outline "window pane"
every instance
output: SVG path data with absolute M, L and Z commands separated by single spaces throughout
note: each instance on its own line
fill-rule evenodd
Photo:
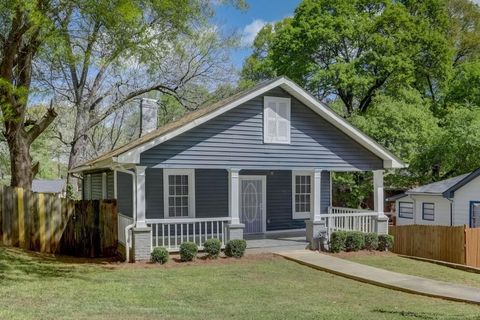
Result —
M 189 202 L 188 199 L 188 184 L 189 182 L 188 175 L 168 175 L 168 189 L 169 193 L 168 204 L 169 208 L 168 212 L 169 216 L 174 217 L 181 217 L 183 216 L 188 217 L 189 208 L 188 207 Z

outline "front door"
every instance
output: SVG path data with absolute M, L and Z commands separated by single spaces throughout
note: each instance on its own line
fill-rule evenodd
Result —
M 244 234 L 250 234 L 262 233 L 265 231 L 266 219 L 266 180 L 265 176 L 240 176 L 240 193 L 239 202 L 240 208 L 240 221 L 245 225 Z
M 480 202 L 476 201 L 472 201 L 470 204 L 470 227 L 473 228 L 480 227 Z

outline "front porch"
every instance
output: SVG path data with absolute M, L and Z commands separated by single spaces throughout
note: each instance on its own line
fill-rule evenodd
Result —
M 178 251 L 182 242 L 190 241 L 196 243 L 201 251 L 204 241 L 211 238 L 219 239 L 223 246 L 231 239 L 247 239 L 250 248 L 261 250 L 272 250 L 276 247 L 288 246 L 305 248 L 307 243 L 311 249 L 317 249 L 321 241 L 327 247 L 331 232 L 339 230 L 386 233 L 388 220 L 383 213 L 383 171 L 374 171 L 374 185 L 375 211 L 357 209 L 332 207 L 331 182 L 330 172 L 318 169 L 302 170 L 274 170 L 270 171 L 230 169 L 226 170 L 184 169 L 147 169 L 144 167 L 136 167 L 133 181 L 135 189 L 136 219 L 121 214 L 119 221 L 119 242 L 132 249 L 133 260 L 147 260 L 153 247 L 162 246 L 173 252 Z M 149 180 L 150 177 L 163 178 L 161 182 Z M 157 198 L 151 199 L 152 193 Z

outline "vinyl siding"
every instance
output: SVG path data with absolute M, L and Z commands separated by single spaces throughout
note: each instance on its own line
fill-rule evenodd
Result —
M 117 198 L 118 196 L 117 202 L 118 212 L 129 217 L 133 217 L 133 183 L 131 175 L 123 172 L 117 172 Z
M 291 144 L 263 144 L 263 95 L 255 98 L 209 121 L 141 154 L 141 165 L 152 167 L 168 167 L 223 168 L 236 167 L 244 169 L 272 169 L 319 168 L 331 171 L 345 171 L 382 169 L 383 161 L 361 146 L 300 102 L 289 95 L 283 89 L 277 88 L 264 95 L 291 98 Z
M 164 205 L 163 198 L 163 169 L 158 169 L 148 168 L 145 173 L 146 203 L 146 219 L 159 219 L 163 218 Z
M 103 196 L 102 189 L 102 177 L 103 173 L 100 172 L 98 173 L 91 174 L 91 180 L 92 200 L 98 200 L 102 199 L 102 194 Z
M 107 199 L 113 199 L 115 198 L 114 191 L 114 173 L 113 171 L 109 171 L 108 173 L 107 171 Z
M 470 201 L 480 201 L 480 177 L 477 177 L 459 189 L 455 191 L 454 196 L 454 225 L 470 225 Z
M 229 217 L 228 203 L 229 199 L 228 190 L 229 190 L 228 183 L 228 171 L 223 169 L 210 170 L 208 169 L 197 169 L 195 172 L 195 187 L 196 217 Z
M 410 195 L 396 201 L 397 215 L 397 225 L 408 225 L 412 224 L 425 225 L 435 225 L 450 226 L 451 221 L 450 214 L 450 201 L 447 199 L 439 195 Z M 401 218 L 398 215 L 399 202 L 413 202 L 414 206 L 413 205 L 414 210 L 413 219 Z M 433 221 L 429 220 L 424 220 L 422 215 L 423 203 L 433 203 L 435 208 L 434 219 Z

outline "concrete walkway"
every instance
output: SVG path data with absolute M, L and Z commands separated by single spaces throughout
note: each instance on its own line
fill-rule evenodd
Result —
M 245 236 L 247 243 L 247 252 L 252 253 L 262 253 L 283 252 L 295 250 L 301 250 L 305 249 L 308 245 L 305 238 L 305 231 L 298 232 L 288 232 L 282 233 L 268 234 Z
M 480 288 L 476 288 L 440 281 L 433 280 L 394 272 L 357 263 L 312 251 L 306 250 L 297 250 L 295 251 L 277 252 L 277 254 L 293 261 L 324 271 L 363 282 L 406 292 L 457 301 L 480 304 Z

